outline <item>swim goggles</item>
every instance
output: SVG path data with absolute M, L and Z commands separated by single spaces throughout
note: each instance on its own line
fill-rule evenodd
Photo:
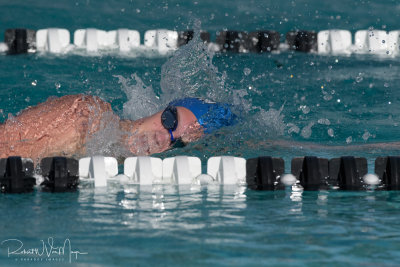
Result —
M 178 109 L 174 106 L 169 105 L 163 112 L 161 115 L 161 122 L 164 128 L 169 131 L 171 139 L 171 143 L 172 143 L 177 140 L 174 137 L 172 132 L 175 131 L 178 125 L 177 110 Z
M 169 105 L 163 112 L 161 116 L 161 122 L 164 128 L 170 133 L 171 141 L 171 149 L 176 148 L 181 148 L 187 145 L 183 142 L 181 137 L 177 138 L 178 139 L 174 138 L 174 137 L 172 132 L 175 131 L 178 125 L 177 110 L 176 106 Z

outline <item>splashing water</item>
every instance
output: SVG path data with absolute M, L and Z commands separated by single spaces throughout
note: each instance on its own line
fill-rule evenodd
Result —
M 112 112 L 107 112 L 103 114 L 100 125 L 97 127 L 99 128 L 96 132 L 92 133 L 88 133 L 88 138 L 86 144 L 86 154 L 90 156 L 100 155 L 109 156 L 127 157 L 129 154 L 128 150 L 120 142 L 123 133 L 119 127 L 119 120 Z
M 305 138 L 306 139 L 310 138 L 311 134 L 312 134 L 312 130 L 311 130 L 315 123 L 313 122 L 309 122 L 307 126 L 304 127 L 301 131 L 301 136 Z
M 258 113 L 254 115 L 254 118 L 265 132 L 265 134 L 269 135 L 270 136 L 279 136 L 283 135 L 286 127 L 286 125 L 283 121 L 284 115 L 283 117 L 282 111 L 284 107 L 283 105 L 279 110 L 274 110 L 276 109 L 271 108 L 267 111 L 266 111 L 262 109 Z
M 161 79 L 160 83 L 163 94 L 162 98 L 165 103 L 178 98 L 185 97 L 206 97 L 215 101 L 225 102 L 230 99 L 229 91 L 225 86 L 226 74 L 221 74 L 218 69 L 212 62 L 214 56 L 213 52 L 209 50 L 207 44 L 202 41 L 200 37 L 200 30 L 201 24 L 197 19 L 194 23 L 194 38 L 186 45 L 177 50 L 169 60 L 162 66 L 161 73 Z
M 156 96 L 152 86 L 147 86 L 136 73 L 127 78 L 114 74 L 129 100 L 123 104 L 123 116 L 132 120 L 136 120 L 156 113 L 173 100 L 185 97 L 198 97 L 214 101 L 232 104 L 233 112 L 239 115 L 240 122 L 236 125 L 227 129 L 222 129 L 215 134 L 204 138 L 197 143 L 214 149 L 213 143 L 221 145 L 221 136 L 225 136 L 223 141 L 228 150 L 238 149 L 238 145 L 245 139 L 283 136 L 288 125 L 284 124 L 283 105 L 277 110 L 271 107 L 267 110 L 253 104 L 249 94 L 257 91 L 248 92 L 249 88 L 244 83 L 242 88 L 231 88 L 227 82 L 228 77 L 225 72 L 220 72 L 214 62 L 214 52 L 209 48 L 208 44 L 203 42 L 200 37 L 200 31 L 201 25 L 200 21 L 194 21 L 193 25 L 194 31 L 193 39 L 173 53 L 169 59 L 161 66 L 161 78 L 160 82 L 161 92 L 160 97 Z M 246 69 L 242 74 L 248 76 L 253 73 L 251 69 Z M 106 130 L 102 134 L 117 134 Z M 199 146 L 194 145 L 187 148 L 192 150 Z M 108 139 L 106 135 L 101 139 Z M 105 147 L 114 147 L 109 144 Z
M 114 77 L 117 77 L 120 84 L 128 99 L 128 101 L 123 104 L 123 116 L 132 120 L 136 120 L 153 114 L 160 110 L 161 104 L 159 99 L 154 92 L 152 86 L 147 86 L 136 74 L 132 74 L 130 78 L 125 78 L 120 75 L 114 75 Z

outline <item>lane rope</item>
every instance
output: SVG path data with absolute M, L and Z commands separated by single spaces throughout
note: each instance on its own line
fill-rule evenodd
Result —
M 279 33 L 271 30 L 249 32 L 226 30 L 217 32 L 215 42 L 211 41 L 210 32 L 200 31 L 200 38 L 208 45 L 208 49 L 217 52 L 248 53 L 264 53 L 285 51 L 289 50 L 326 55 L 336 55 L 369 54 L 390 57 L 398 56 L 400 52 L 400 30 L 388 31 L 370 29 L 355 31 L 354 40 L 350 31 L 334 29 L 319 31 L 321 32 L 300 30 L 287 32 L 282 43 L 283 36 Z M 76 30 L 73 34 L 73 42 L 71 42 L 71 33 L 66 29 L 54 28 L 34 30 L 28 29 L 9 29 L 5 31 L 4 43 L 0 43 L 0 52 L 6 53 L 10 55 L 28 53 L 42 53 L 65 54 L 77 52 L 82 52 L 93 55 L 110 52 L 115 52 L 127 55 L 139 52 L 154 52 L 160 55 L 165 55 L 186 44 L 195 37 L 193 30 L 177 31 L 162 29 L 149 30 L 144 33 L 143 43 L 140 34 L 137 30 L 121 29 L 107 31 L 91 28 Z
M 112 157 L 95 156 L 78 159 L 59 157 L 42 158 L 40 166 L 35 173 L 33 160 L 15 156 L 0 159 L 0 188 L 2 193 L 21 193 L 33 191 L 36 184 L 36 175 L 40 175 L 42 179 L 40 186 L 44 191 L 57 192 L 75 191 L 80 183 L 90 183 L 95 187 L 105 187 L 110 180 L 126 184 L 150 185 L 157 184 L 182 185 L 199 185 L 204 184 L 245 186 L 253 190 L 283 190 L 288 186 L 295 186 L 307 191 L 333 189 L 357 191 L 370 189 L 385 190 L 400 190 L 400 156 L 377 157 L 375 161 L 375 173 L 368 173 L 368 166 L 366 158 L 349 156 L 328 159 L 311 156 L 291 159 L 291 173 L 285 173 L 285 163 L 283 159 L 266 156 L 248 159 L 231 156 L 222 156 L 210 157 L 207 161 L 207 172 L 203 174 L 201 161 L 199 157 L 179 156 L 162 159 L 148 156 L 130 157 L 125 159 L 123 173 L 118 173 L 118 161 Z

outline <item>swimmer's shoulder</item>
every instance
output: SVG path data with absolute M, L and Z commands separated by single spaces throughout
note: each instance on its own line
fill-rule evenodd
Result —
M 93 110 L 100 109 L 98 110 L 105 111 L 112 111 L 110 103 L 107 102 L 101 99 L 100 97 L 91 95 L 83 94 L 76 94 L 74 95 L 67 95 L 55 98 L 50 98 L 43 103 L 44 104 L 54 105 L 59 106 L 57 105 L 66 106 L 72 108 L 89 108 Z
M 103 100 L 99 97 L 90 95 L 82 94 L 75 94 L 73 95 L 66 95 L 58 97 L 50 97 L 44 102 L 40 103 L 35 106 L 28 107 L 17 114 L 18 117 L 21 118 L 28 116 L 35 116 L 40 117 L 48 113 L 55 113 L 60 115 L 66 112 L 79 113 L 82 111 L 89 114 L 93 113 L 102 114 L 102 113 L 112 111 L 111 104 Z
M 98 103 L 102 104 L 105 103 L 109 104 L 108 103 L 97 96 L 84 94 L 80 94 L 66 95 L 58 97 L 54 96 L 49 97 L 44 103 L 51 103 L 55 102 L 55 103 L 59 102 L 66 103 L 71 103 L 78 102 L 94 104 Z

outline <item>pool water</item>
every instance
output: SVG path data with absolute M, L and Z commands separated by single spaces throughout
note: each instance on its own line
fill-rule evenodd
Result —
M 367 265 L 394 266 L 398 264 L 400 242 L 398 233 L 400 200 L 398 192 L 339 192 L 335 191 L 299 192 L 290 189 L 274 192 L 255 192 L 241 186 L 207 187 L 174 186 L 130 187 L 114 184 L 102 190 L 83 185 L 76 193 L 51 194 L 38 191 L 22 195 L 1 195 L 0 207 L 3 212 L 0 222 L 0 266 L 65 265 L 91 266 L 204 265 L 222 266 L 229 265 L 318 266 Z M 94 94 L 111 103 L 114 111 L 122 117 L 134 119 L 151 114 L 151 109 L 137 107 L 143 99 L 151 103 L 155 110 L 162 109 L 169 100 L 185 95 L 232 103 L 241 123 L 221 130 L 183 148 L 175 149 L 155 155 L 162 158 L 178 155 L 192 155 L 200 157 L 204 166 L 209 156 L 232 155 L 248 158 L 263 155 L 283 157 L 286 171 L 290 173 L 290 159 L 307 155 L 330 158 L 348 155 L 367 157 L 370 173 L 377 156 L 398 155 L 398 132 L 400 117 L 399 58 L 380 57 L 371 55 L 329 56 L 292 52 L 257 54 L 214 54 L 206 50 L 201 42 L 191 42 L 171 55 L 138 54 L 130 57 L 111 53 L 92 55 L 73 53 L 64 55 L 37 54 L 12 56 L 0 55 L 0 116 L 1 122 L 29 106 L 45 101 L 48 97 L 80 93 Z M 292 29 L 320 30 L 340 28 L 352 31 L 371 28 L 389 30 L 399 30 L 400 5 L 395 1 L 336 1 L 332 2 L 308 1 L 190 1 L 57 1 L 41 0 L 37 1 L 0 1 L 1 30 L 18 27 L 37 29 L 52 27 L 67 28 L 72 34 L 75 29 L 91 27 L 106 30 L 129 28 L 138 30 L 142 35 L 146 30 L 161 28 L 180 30 L 199 28 L 209 31 L 213 40 L 217 31 L 222 29 L 247 30 L 271 29 L 284 34 Z M 7 248 L 12 248 L 19 244 L 18 239 L 27 251 L 53 251 L 52 256 L 8 254 Z M 88 154 L 114 154 L 108 147 L 91 144 Z M 71 241 L 63 253 L 53 253 L 67 241 Z M 101 137 L 103 141 L 111 139 L 105 132 Z
M 141 266 L 156 265 L 201 266 L 208 265 L 219 266 L 236 265 L 257 266 L 261 265 L 284 266 L 315 266 L 328 265 L 332 266 L 355 265 L 395 266 L 399 255 L 398 212 L 400 207 L 398 194 L 393 192 L 371 192 L 367 193 L 343 192 L 309 192 L 299 195 L 287 191 L 267 192 L 244 191 L 237 188 L 200 188 L 195 190 L 185 187 L 168 186 L 163 188 L 124 188 L 109 188 L 104 193 L 92 189 L 70 194 L 57 194 L 41 193 L 22 195 L 8 195 L 1 198 L 3 239 L 14 238 L 23 241 L 25 247 L 42 249 L 42 239 L 48 248 L 47 237 L 54 237 L 55 246 L 62 246 L 66 238 L 71 240 L 72 250 L 87 254 L 78 255 L 78 259 L 72 258 L 72 264 L 80 266 Z M 2 266 L 21 264 L 17 259 L 29 256 L 12 256 L 8 259 L 2 247 Z M 67 251 L 66 255 L 57 262 L 42 262 L 37 264 L 53 266 L 70 264 Z M 21 263 L 34 266 L 33 260 Z

